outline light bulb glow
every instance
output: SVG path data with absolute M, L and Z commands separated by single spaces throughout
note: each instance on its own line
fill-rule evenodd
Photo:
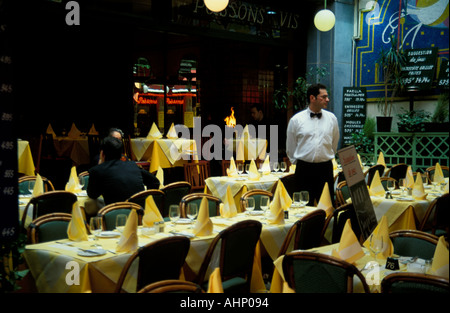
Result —
M 331 30 L 334 27 L 335 23 L 335 16 L 333 12 L 329 10 L 325 9 L 321 10 L 316 14 L 314 19 L 314 23 L 317 29 L 324 32 Z
M 228 6 L 229 0 L 204 0 L 204 2 L 206 6 L 209 10 L 214 12 L 218 12 L 222 11 Z

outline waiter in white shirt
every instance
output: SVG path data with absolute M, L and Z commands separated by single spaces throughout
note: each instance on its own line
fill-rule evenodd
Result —
M 325 85 L 320 84 L 316 84 L 309 87 L 307 91 L 307 97 L 309 104 L 306 109 L 297 113 L 290 119 L 287 130 L 286 152 L 292 164 L 296 164 L 295 176 L 299 191 L 305 190 L 309 192 L 310 201 L 308 205 L 314 205 L 314 201 L 319 202 L 325 183 L 328 182 L 331 198 L 334 194 L 334 186 L 333 167 L 332 160 L 335 156 L 337 149 L 340 134 L 336 116 L 331 112 L 326 110 L 330 99 Z

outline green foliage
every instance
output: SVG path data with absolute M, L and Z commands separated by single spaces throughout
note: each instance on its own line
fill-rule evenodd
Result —
M 21 233 L 16 240 L 9 242 L 2 243 L 0 246 L 0 293 L 5 293 L 14 291 L 19 289 L 17 282 L 21 280 L 28 272 L 28 270 L 19 271 L 18 266 L 23 263 L 23 253 L 25 250 L 26 234 Z
M 374 135 L 373 135 L 376 126 L 376 122 L 375 118 L 367 118 L 364 125 L 362 130 L 358 133 L 352 133 L 352 139 L 350 140 L 350 144 L 355 146 L 356 152 L 363 154 L 369 154 L 374 153 Z
M 435 110 L 431 119 L 432 122 L 438 123 L 442 123 L 449 122 L 449 94 L 448 92 L 444 92 L 440 94 Z
M 404 113 L 397 114 L 398 120 L 398 124 L 399 130 L 402 129 L 408 132 L 412 132 L 425 131 L 425 127 L 424 123 L 430 121 L 431 114 L 423 110 L 409 111 L 402 109 Z

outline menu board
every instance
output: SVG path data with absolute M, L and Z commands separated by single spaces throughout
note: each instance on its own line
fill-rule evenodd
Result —
M 442 60 L 439 71 L 439 73 L 437 85 L 438 88 L 448 89 L 449 87 L 449 60 Z
M 435 76 L 437 57 L 438 47 L 433 48 L 413 49 L 405 50 L 406 60 L 406 65 L 402 69 L 403 74 L 404 76 L 403 81 L 406 86 L 415 86 L 422 90 L 426 90 L 431 88 Z
M 339 158 L 352 201 L 361 231 L 363 239 L 367 239 L 370 235 L 377 225 L 377 221 L 373 206 L 358 157 L 355 147 L 352 145 L 338 151 Z
M 345 146 L 351 144 L 352 134 L 359 132 L 363 129 L 365 123 L 366 117 L 366 99 L 367 97 L 366 88 L 344 87 L 343 90 L 343 142 Z
M 16 238 L 18 234 L 18 215 L 17 172 L 17 141 L 13 133 L 13 123 L 14 119 L 13 112 L 13 83 L 12 70 L 13 66 L 10 51 L 8 36 L 9 36 L 5 13 L 2 9 L 0 4 L 0 34 L 0 131 L 0 212 L 1 216 L 0 221 L 0 242 L 7 242 Z

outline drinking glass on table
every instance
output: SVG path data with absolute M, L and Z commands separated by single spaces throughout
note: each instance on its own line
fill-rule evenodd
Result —
M 278 172 L 279 168 L 279 163 L 277 162 L 273 162 L 273 170 L 274 172 Z
M 28 181 L 28 190 L 31 196 L 33 193 L 35 185 L 35 181 L 33 179 L 32 181 Z
M 196 203 L 188 203 L 187 208 L 187 217 L 191 220 L 191 224 L 193 223 L 195 218 L 197 217 L 198 213 L 198 207 Z
M 178 220 L 180 217 L 180 209 L 179 205 L 170 205 L 169 210 L 169 217 L 173 224 L 175 224 Z
M 93 235 L 94 243 L 94 245 L 92 246 L 101 247 L 100 243 L 99 245 L 97 236 L 101 233 L 103 226 L 102 227 L 103 223 L 102 217 L 91 217 L 90 222 L 90 230 Z
M 300 201 L 301 207 L 305 207 L 309 202 L 309 192 L 307 191 L 300 191 Z
M 237 166 L 237 171 L 240 176 L 243 172 L 244 170 L 244 164 L 242 163 L 238 163 Z
M 250 215 L 253 210 L 254 210 L 255 206 L 255 202 L 254 198 L 253 198 L 250 197 L 245 200 L 245 209 L 248 215 Z
M 298 208 L 301 206 L 301 193 L 299 192 L 294 192 L 293 195 L 293 207 Z
M 127 215 L 125 214 L 118 214 L 116 217 L 116 230 L 122 233 L 124 228 L 126 224 L 127 219 Z
M 384 245 L 383 240 L 383 236 L 379 236 L 374 234 L 371 234 L 370 237 L 370 248 L 373 253 L 374 253 L 375 257 L 376 260 L 378 255 L 378 254 L 383 251 Z
M 401 178 L 400 180 L 399 178 L 399 186 L 401 190 L 401 195 L 404 196 L 407 185 L 406 180 L 405 178 Z
M 286 162 L 281 162 L 280 165 L 281 172 L 285 172 L 287 168 L 287 166 Z
M 260 201 L 260 207 L 263 212 L 264 212 L 264 216 L 265 216 L 268 209 L 270 205 L 270 200 L 269 196 L 261 196 Z
M 386 186 L 388 190 L 390 195 L 392 195 L 392 192 L 395 188 L 395 181 L 389 180 L 386 181 Z
M 437 188 L 438 182 L 435 178 L 435 174 L 432 174 L 431 177 L 431 181 L 433 186 L 433 190 L 437 191 Z
M 250 168 L 250 164 L 249 163 L 245 165 L 245 171 L 248 175 Z

